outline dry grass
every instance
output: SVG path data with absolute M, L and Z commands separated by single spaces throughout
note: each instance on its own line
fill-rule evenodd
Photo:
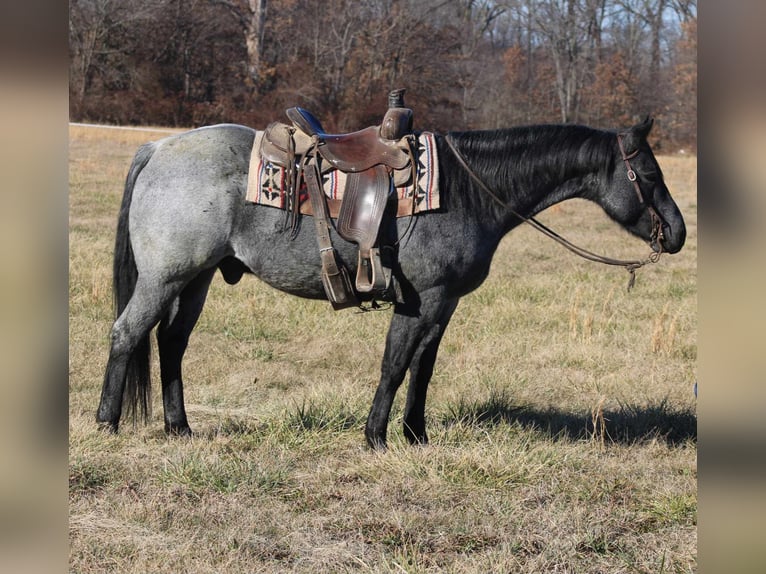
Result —
M 110 436 L 97 432 L 94 422 L 111 324 L 110 266 L 114 228 L 124 177 L 136 148 L 153 134 L 70 128 L 70 572 L 529 572 L 692 572 L 696 570 L 696 419 L 692 386 L 696 377 L 696 157 L 660 157 L 668 183 L 687 219 L 689 238 L 685 251 L 639 273 L 635 289 L 628 295 L 623 272 L 579 260 L 529 229 L 517 229 L 502 242 L 487 283 L 462 301 L 443 342 L 427 405 L 431 446 L 410 448 L 401 434 L 401 396 L 393 409 L 389 451 L 381 454 L 365 449 L 362 429 L 376 383 L 389 312 L 358 314 L 284 295 L 251 278 L 232 288 L 217 277 L 189 348 L 185 365 L 187 403 L 194 439 L 167 439 L 162 432 L 161 404 L 155 395 L 153 424 Z M 543 214 L 542 219 L 575 241 L 614 257 L 642 255 L 646 247 L 615 228 L 593 205 L 571 201 Z

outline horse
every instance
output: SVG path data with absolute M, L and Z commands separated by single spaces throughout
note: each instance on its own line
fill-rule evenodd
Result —
M 427 444 L 425 413 L 426 397 L 440 342 L 461 298 L 483 284 L 501 238 L 528 218 L 564 200 L 580 197 L 598 204 L 613 221 L 649 244 L 654 253 L 676 253 L 685 245 L 685 222 L 664 181 L 663 175 L 647 139 L 654 120 L 647 119 L 623 131 L 572 125 L 543 125 L 435 134 L 440 163 L 440 209 L 384 222 L 381 233 L 397 239 L 389 299 L 393 308 L 378 382 L 365 427 L 366 441 L 371 448 L 385 448 L 390 412 L 395 395 L 409 370 L 409 382 L 403 419 L 404 435 L 411 444 Z M 254 129 L 232 123 L 203 127 L 145 144 L 138 149 L 127 176 L 117 224 L 113 269 L 113 290 L 116 319 L 111 330 L 109 353 L 96 420 L 99 427 L 117 433 L 125 400 L 127 412 L 148 422 L 150 383 L 150 333 L 156 326 L 165 432 L 171 435 L 191 435 L 183 395 L 182 360 L 192 331 L 200 315 L 216 270 L 233 286 L 247 273 L 286 293 L 308 299 L 326 299 L 320 275 L 320 258 L 313 224 L 304 224 L 293 230 L 286 224 L 284 210 L 245 201 Z M 356 271 L 356 247 L 332 232 L 333 244 L 352 277 Z

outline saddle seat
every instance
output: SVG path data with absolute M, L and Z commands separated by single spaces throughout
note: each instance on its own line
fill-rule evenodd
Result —
M 384 165 L 395 170 L 403 170 L 409 163 L 410 157 L 398 142 L 401 138 L 385 139 L 381 136 L 381 127 L 373 126 L 354 132 L 343 134 L 327 134 L 318 119 L 311 112 L 299 107 L 287 109 L 286 114 L 295 127 L 307 135 L 318 139 L 319 143 L 318 152 L 336 168 L 347 173 L 356 173 L 365 171 L 377 165 Z

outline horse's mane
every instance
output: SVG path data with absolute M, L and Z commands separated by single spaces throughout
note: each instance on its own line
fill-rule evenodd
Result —
M 615 163 L 614 132 L 596 129 L 578 125 L 534 125 L 495 130 L 456 132 L 450 134 L 460 151 L 469 162 L 472 168 L 490 188 L 499 190 L 506 189 L 513 193 L 520 193 L 524 190 L 559 181 L 564 177 L 599 170 L 607 179 L 613 171 Z

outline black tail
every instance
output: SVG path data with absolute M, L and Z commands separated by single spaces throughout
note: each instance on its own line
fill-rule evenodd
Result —
M 136 285 L 138 274 L 130 239 L 128 220 L 134 185 L 137 177 L 154 153 L 154 145 L 150 143 L 142 146 L 137 152 L 127 177 L 118 219 L 113 264 L 113 294 L 115 318 L 119 317 L 132 297 Z M 149 420 L 151 403 L 150 398 L 151 385 L 150 368 L 150 336 L 148 332 L 133 352 L 128 362 L 124 399 L 127 409 L 135 424 L 139 414 L 145 424 Z

